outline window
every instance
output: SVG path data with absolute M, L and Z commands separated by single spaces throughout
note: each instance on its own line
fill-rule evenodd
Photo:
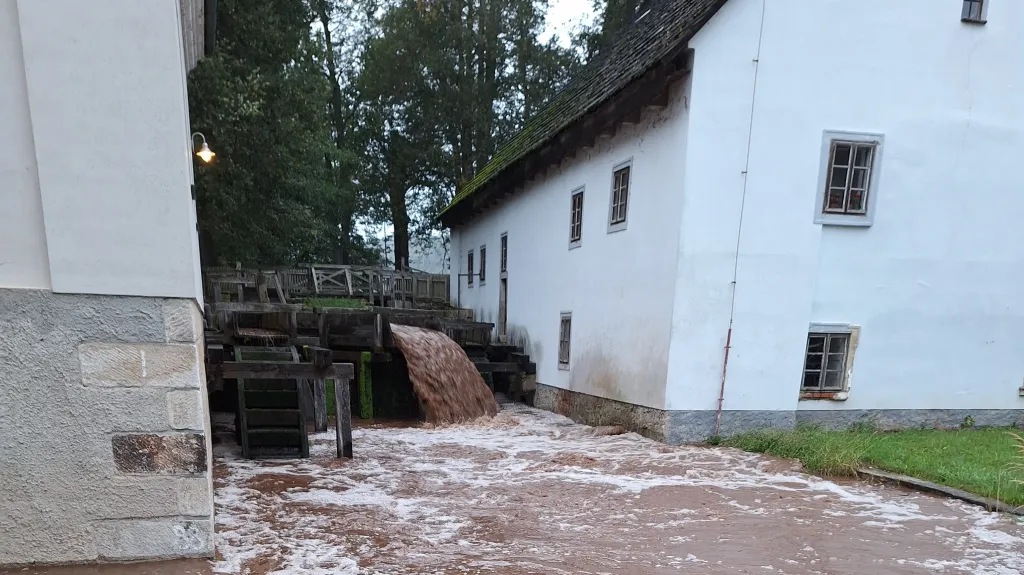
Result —
M 617 231 L 625 229 L 627 216 L 631 169 L 631 162 L 627 162 L 616 167 L 613 172 L 613 176 L 611 200 L 609 220 L 609 232 Z
M 825 132 L 822 145 L 823 155 L 815 222 L 825 224 L 863 226 L 871 226 L 874 206 L 877 200 L 877 186 L 883 140 L 882 135 L 844 132 Z
M 845 370 L 850 338 L 850 333 L 817 333 L 811 332 L 808 337 L 804 370 L 801 391 L 843 391 L 845 386 Z
M 572 193 L 572 200 L 569 205 L 569 249 L 578 248 L 583 240 L 583 187 Z
M 507 272 L 507 233 L 503 233 L 501 236 L 500 251 L 500 272 Z
M 467 282 L 470 287 L 474 284 L 474 254 L 471 249 L 468 253 L 467 266 L 467 270 L 468 278 Z
M 962 11 L 962 21 L 982 24 L 986 22 L 987 2 L 984 0 L 964 0 Z
M 486 262 L 486 246 L 481 246 L 479 251 L 480 255 L 479 270 L 479 275 L 480 285 L 484 285 L 485 280 Z
M 571 321 L 571 312 L 564 312 L 561 314 L 559 335 L 558 354 L 559 369 L 568 369 L 570 360 Z

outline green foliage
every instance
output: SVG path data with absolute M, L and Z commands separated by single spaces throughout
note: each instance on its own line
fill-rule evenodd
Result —
M 372 419 L 374 415 L 371 366 L 372 353 L 363 351 L 360 355 L 360 362 L 358 370 L 358 382 L 360 398 L 360 417 L 363 419 Z
M 359 234 L 357 224 L 393 227 L 394 262 L 408 261 L 410 241 L 436 242 L 437 213 L 453 199 L 457 187 L 473 179 L 503 141 L 508 140 L 556 94 L 580 64 L 580 50 L 563 48 L 554 37 L 545 43 L 538 40 L 545 27 L 547 0 L 461 0 L 423 3 L 416 0 L 221 0 L 218 4 L 218 34 L 216 55 L 202 59 L 188 81 L 192 128 L 203 133 L 218 156 L 211 165 L 196 164 L 197 201 L 203 264 L 287 265 L 304 262 L 374 264 L 380 262 L 380 246 Z
M 1024 485 L 1018 482 L 1020 470 L 1011 469 L 1013 462 L 1024 456 L 1024 439 L 1003 429 L 983 428 L 964 430 L 908 430 L 892 432 L 881 432 L 868 429 L 832 432 L 814 428 L 800 428 L 793 431 L 766 430 L 747 433 L 731 437 L 724 441 L 725 445 L 781 457 L 798 459 L 811 471 L 828 476 L 853 475 L 858 468 L 867 466 L 911 476 L 995 498 L 1013 505 L 1024 505 Z
M 206 265 L 241 261 L 251 264 L 285 265 L 304 261 L 330 261 L 342 240 L 360 242 L 359 238 L 339 238 L 338 206 L 351 191 L 340 187 L 334 169 L 348 160 L 349 153 L 336 147 L 325 119 L 330 86 L 317 59 L 324 49 L 309 33 L 313 17 L 307 5 L 299 0 L 223 0 L 218 3 L 218 43 L 216 55 L 203 59 L 189 77 L 190 112 L 193 129 L 203 132 L 217 156 L 211 166 L 197 165 L 196 177 L 199 224 Z

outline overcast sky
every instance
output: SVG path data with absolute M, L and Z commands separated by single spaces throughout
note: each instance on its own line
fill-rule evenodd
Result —
M 547 20 L 548 26 L 546 34 L 558 33 L 563 44 L 567 44 L 568 38 L 568 32 L 574 25 L 586 22 L 590 22 L 593 18 L 593 11 L 591 5 L 591 0 L 549 0 L 549 8 Z M 546 40 L 546 35 L 542 38 Z

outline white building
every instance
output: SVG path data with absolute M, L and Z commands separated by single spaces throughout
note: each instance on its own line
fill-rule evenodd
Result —
M 761 426 L 790 427 L 801 421 L 836 428 L 863 421 L 885 426 L 955 426 L 970 416 L 977 425 L 1005 425 L 1024 420 L 1024 296 L 1024 199 L 1015 169 L 1024 151 L 1024 3 L 1016 0 L 664 0 L 649 8 L 466 187 L 441 217 L 452 230 L 453 281 L 461 281 L 461 303 L 498 324 L 497 331 L 525 344 L 538 367 L 536 404 L 594 422 L 618 422 L 674 443 Z
M 213 555 L 213 511 L 210 436 L 202 355 L 201 287 L 185 75 L 211 41 L 211 0 L 0 0 L 0 564 L 87 562 Z

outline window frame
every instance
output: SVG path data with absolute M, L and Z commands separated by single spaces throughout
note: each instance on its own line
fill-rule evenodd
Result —
M 869 227 L 873 225 L 879 197 L 879 191 L 884 153 L 885 137 L 882 133 L 824 130 L 822 135 L 821 150 L 819 161 L 819 177 L 814 209 L 814 223 L 825 225 L 863 227 Z M 866 207 L 864 213 L 848 213 L 826 212 L 825 205 L 833 164 L 833 145 L 837 142 L 855 145 L 874 144 L 865 195 Z M 851 167 L 847 167 L 848 173 L 844 192 L 849 195 L 853 159 L 851 151 Z
M 989 0 L 963 0 L 961 15 L 961 21 L 965 23 L 978 24 L 987 24 L 987 11 L 989 4 Z M 971 17 L 973 5 L 978 5 L 978 17 Z
M 478 269 L 479 285 L 484 287 L 486 278 L 486 244 L 482 244 L 479 249 L 479 260 Z
M 627 229 L 629 208 L 631 203 L 633 187 L 633 157 L 612 166 L 611 182 L 609 196 L 608 219 L 608 226 L 607 233 L 613 233 Z M 625 191 L 626 196 L 623 205 L 623 212 L 621 221 L 615 219 L 616 211 L 617 174 L 624 170 L 628 170 Z
M 503 274 L 507 273 L 508 240 L 508 236 L 507 232 L 503 232 L 500 237 L 500 273 Z
M 843 401 L 848 399 L 856 350 L 859 342 L 860 327 L 855 325 L 839 323 L 812 323 L 809 328 L 805 342 L 805 350 L 801 366 L 799 385 L 799 400 L 822 400 Z M 827 367 L 828 355 L 835 352 L 829 352 L 832 337 L 846 337 L 846 344 L 843 350 L 843 363 L 840 373 L 840 386 L 826 388 L 824 382 Z M 805 387 L 805 378 L 808 371 L 808 359 L 811 353 L 810 348 L 811 337 L 822 336 L 826 338 L 823 344 L 822 361 L 819 377 L 819 384 L 817 388 Z
M 474 285 L 474 250 L 470 249 L 467 253 L 467 280 L 468 288 L 472 288 Z
M 558 370 L 569 370 L 571 362 L 571 355 L 572 311 L 564 311 L 560 313 L 560 320 L 559 324 L 557 353 L 558 365 Z M 563 343 L 565 344 L 564 355 L 563 360 Z
M 569 241 L 568 248 L 571 250 L 582 246 L 582 228 L 585 204 L 585 185 L 574 189 L 570 193 L 570 214 Z M 579 221 L 577 222 L 576 198 L 580 197 L 580 204 L 578 213 L 579 217 Z M 578 224 L 578 235 L 574 235 L 576 230 Z

